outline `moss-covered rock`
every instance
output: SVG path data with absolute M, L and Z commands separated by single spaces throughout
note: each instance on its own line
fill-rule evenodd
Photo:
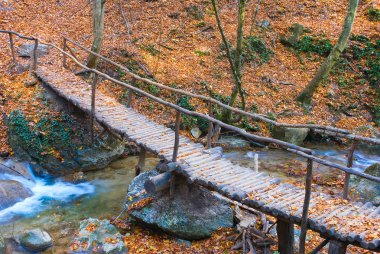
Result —
M 104 168 L 110 163 L 124 153 L 125 144 L 110 136 L 106 136 L 102 138 L 97 138 L 94 145 L 91 144 L 89 135 L 85 135 L 81 124 L 71 117 L 67 115 L 55 116 L 45 116 L 40 118 L 37 122 L 29 121 L 21 111 L 13 111 L 9 116 L 7 120 L 9 135 L 9 142 L 17 157 L 22 160 L 31 161 L 35 161 L 40 167 L 35 168 L 38 173 L 42 174 L 46 172 L 53 175 L 62 175 L 76 171 L 86 171 Z

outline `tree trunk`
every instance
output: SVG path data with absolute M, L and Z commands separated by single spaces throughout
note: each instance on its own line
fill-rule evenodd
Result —
M 97 53 L 99 53 L 101 48 L 103 39 L 104 31 L 104 24 L 105 4 L 105 0 L 94 0 L 93 3 L 94 3 L 93 8 L 93 42 L 91 50 Z M 87 61 L 87 67 L 92 68 L 96 68 L 98 60 L 98 57 L 92 54 L 91 53 Z
M 358 0 L 350 0 L 349 3 L 343 28 L 338 41 L 334 48 L 332 50 L 329 55 L 319 69 L 317 73 L 300 95 L 295 99 L 301 102 L 307 106 L 311 104 L 312 96 L 319 86 L 322 80 L 327 77 L 331 69 L 334 65 L 338 59 L 345 48 L 351 32 L 356 13 L 358 4 Z
M 241 77 L 242 79 L 241 64 L 242 49 L 244 33 L 243 27 L 244 27 L 245 14 L 246 0 L 240 0 L 239 3 L 238 18 L 237 37 L 236 52 L 234 61 L 235 71 L 238 78 L 235 83 L 235 86 L 231 95 L 231 97 L 229 103 L 230 106 L 233 106 L 237 98 L 237 96 L 239 93 L 242 97 L 242 106 L 245 107 L 245 103 L 244 96 L 242 92 L 242 84 Z M 231 115 L 231 113 L 229 110 L 229 114 Z M 230 119 L 230 117 L 227 118 Z

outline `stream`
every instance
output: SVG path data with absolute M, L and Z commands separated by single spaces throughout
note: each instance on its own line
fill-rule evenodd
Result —
M 128 186 L 134 177 L 134 168 L 138 160 L 137 156 L 131 156 L 114 162 L 104 170 L 84 172 L 84 181 L 80 183 L 72 183 L 61 178 L 55 179 L 44 179 L 35 177 L 34 182 L 18 176 L 0 175 L 0 179 L 7 179 L 19 181 L 33 192 L 32 196 L 0 212 L 0 237 L 10 237 L 34 228 L 43 228 L 51 235 L 55 242 L 54 246 L 44 253 L 63 253 L 66 249 L 81 220 L 91 217 L 99 218 L 116 216 L 121 212 L 123 203 Z M 303 177 L 292 177 L 284 168 L 303 168 L 306 163 L 297 161 L 297 156 L 278 149 L 259 149 L 255 151 L 225 151 L 223 156 L 244 166 L 254 167 L 253 157 L 256 152 L 259 156 L 259 171 L 266 171 L 269 175 L 280 178 L 286 182 L 303 181 Z M 335 162 L 345 164 L 347 151 L 338 147 L 309 145 L 309 148 L 317 149 L 317 155 L 321 157 L 329 157 Z M 358 150 L 355 154 L 355 162 L 354 166 L 362 170 L 371 165 L 380 161 L 380 155 L 372 154 L 364 150 Z M 314 174 L 319 174 L 330 177 L 336 175 L 336 171 L 319 166 L 315 168 Z M 155 167 L 160 160 L 154 157 L 149 157 L 146 162 L 145 171 Z

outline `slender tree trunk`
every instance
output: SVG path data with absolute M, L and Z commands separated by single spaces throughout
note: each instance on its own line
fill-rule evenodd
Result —
M 102 45 L 104 32 L 104 24 L 105 4 L 105 0 L 93 0 L 93 42 L 91 50 L 97 53 L 99 53 Z M 98 57 L 94 55 L 90 54 L 90 55 L 87 61 L 87 67 L 92 68 L 96 68 L 98 60 Z
M 217 7 L 216 0 L 211 0 L 215 14 L 218 27 L 222 40 L 227 52 L 227 56 L 233 76 L 235 85 L 231 94 L 230 98 L 229 105 L 233 106 L 236 100 L 238 95 L 240 95 L 242 102 L 242 108 L 245 108 L 245 96 L 242 89 L 242 84 L 241 80 L 242 76 L 241 67 L 241 62 L 242 48 L 244 36 L 244 29 L 243 31 L 245 16 L 246 0 L 239 0 L 238 17 L 237 38 L 237 42 L 235 58 L 233 58 L 231 53 L 230 46 L 224 32 L 221 22 L 219 12 Z M 230 122 L 232 118 L 232 111 L 226 110 L 223 114 L 223 121 Z
M 302 102 L 306 106 L 310 105 L 313 95 L 319 86 L 323 79 L 327 77 L 332 68 L 338 59 L 345 48 L 349 38 L 351 32 L 357 9 L 358 4 L 358 0 L 350 0 L 349 3 L 343 28 L 338 41 L 334 48 L 332 50 L 329 55 L 324 62 L 320 67 L 317 73 L 303 91 L 295 100 Z
M 235 87 L 233 90 L 229 104 L 231 106 L 233 106 L 236 100 L 238 93 L 242 94 L 241 93 L 242 86 L 241 77 L 242 79 L 241 64 L 242 49 L 244 32 L 243 27 L 244 27 L 245 13 L 246 1 L 244 0 L 240 0 L 239 3 L 238 18 L 237 37 L 236 52 L 234 61 L 234 65 L 237 77 L 238 77 L 237 82 L 235 82 Z

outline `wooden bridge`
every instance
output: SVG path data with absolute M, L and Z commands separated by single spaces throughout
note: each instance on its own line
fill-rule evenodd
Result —
M 32 70 L 42 82 L 68 101 L 88 114 L 101 125 L 124 138 L 133 141 L 142 148 L 138 170 L 142 167 L 145 150 L 155 154 L 169 163 L 175 173 L 183 175 L 190 181 L 216 191 L 236 201 L 277 218 L 278 246 L 280 253 L 294 253 L 294 224 L 301 225 L 300 253 L 305 253 L 305 242 L 307 229 L 317 232 L 325 239 L 312 253 L 316 253 L 329 242 L 329 253 L 345 253 L 347 245 L 351 244 L 373 251 L 380 252 L 380 208 L 368 203 L 355 203 L 342 198 L 333 198 L 324 194 L 311 192 L 313 162 L 320 163 L 346 172 L 346 182 L 343 196 L 347 198 L 349 178 L 352 174 L 380 183 L 380 179 L 352 168 L 353 153 L 358 142 L 380 144 L 380 140 L 355 135 L 346 130 L 326 126 L 312 125 L 294 125 L 280 124 L 264 117 L 239 110 L 205 96 L 193 94 L 142 78 L 130 72 L 127 68 L 89 50 L 65 37 L 62 49 L 54 45 L 48 44 L 63 55 L 63 63 L 40 59 L 37 66 L 36 53 L 32 59 Z M 133 79 L 156 85 L 161 88 L 204 100 L 210 105 L 213 104 L 250 117 L 256 120 L 294 128 L 305 127 L 321 132 L 353 140 L 353 146 L 350 150 L 347 167 L 324 160 L 313 155 L 312 150 L 270 138 L 258 136 L 222 122 L 212 117 L 212 111 L 207 115 L 185 109 L 156 97 L 127 83 L 115 79 L 95 69 L 89 69 L 75 57 L 68 45 L 68 42 L 92 54 L 98 55 L 101 59 L 126 71 Z M 276 144 L 282 148 L 306 158 L 308 167 L 304 189 L 288 184 L 282 184 L 279 180 L 248 168 L 237 165 L 211 152 L 211 138 L 216 125 L 234 131 L 243 136 L 256 141 Z M 115 99 L 95 90 L 99 77 L 130 89 L 130 100 L 134 92 L 140 94 L 176 111 L 175 131 L 156 123 L 134 110 L 130 104 L 126 106 L 121 104 Z M 210 121 L 207 147 L 193 142 L 189 138 L 179 135 L 179 126 L 181 114 L 201 117 Z M 90 85 L 67 68 L 67 58 L 71 59 L 75 64 L 88 71 L 94 73 L 94 79 Z M 10 38 L 18 33 L 0 30 L 9 34 Z M 28 38 L 37 42 L 37 38 Z

